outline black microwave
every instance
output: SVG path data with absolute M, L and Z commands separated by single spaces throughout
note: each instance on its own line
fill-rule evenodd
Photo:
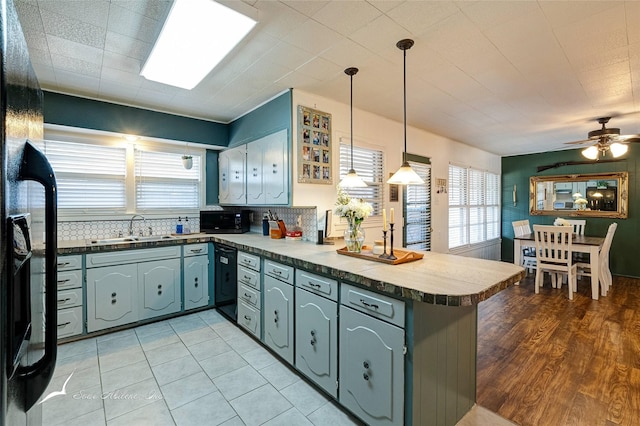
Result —
M 239 212 L 215 211 L 200 211 L 200 231 L 206 233 L 242 233 L 249 232 L 250 228 L 250 210 L 243 210 Z

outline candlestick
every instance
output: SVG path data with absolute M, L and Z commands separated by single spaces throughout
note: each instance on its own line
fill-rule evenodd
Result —
M 390 219 L 389 223 L 391 224 L 395 223 L 395 221 L 394 208 L 391 208 L 390 211 Z
M 387 230 L 387 222 L 386 213 L 386 209 L 383 209 L 382 213 L 383 219 L 383 232 L 386 232 Z
M 384 240 L 383 247 L 383 254 L 379 255 L 379 258 L 383 258 L 384 259 L 388 258 L 387 249 L 387 231 L 385 228 L 383 231 L 383 242 Z
M 388 259 L 392 260 L 396 260 L 397 258 L 393 253 L 394 230 L 394 223 L 391 222 L 389 225 L 390 227 L 390 252 L 387 258 Z

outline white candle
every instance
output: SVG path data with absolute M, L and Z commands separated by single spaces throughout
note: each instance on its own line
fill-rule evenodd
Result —
M 394 208 L 391 208 L 390 211 L 390 218 L 389 223 L 394 224 L 395 222 L 394 217 L 395 219 L 394 214 Z
M 383 209 L 382 213 L 383 219 L 383 231 L 387 231 L 387 222 L 386 213 L 386 209 Z

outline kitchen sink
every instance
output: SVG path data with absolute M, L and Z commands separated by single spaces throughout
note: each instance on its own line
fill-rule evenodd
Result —
M 174 239 L 175 237 L 168 235 L 152 235 L 150 236 L 135 236 L 119 237 L 89 240 L 91 244 L 113 244 L 128 243 L 141 242 L 158 241 L 170 239 Z

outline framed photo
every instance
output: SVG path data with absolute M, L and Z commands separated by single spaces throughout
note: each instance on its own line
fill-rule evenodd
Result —
M 332 184 L 331 132 L 331 114 L 298 105 L 298 182 L 303 183 Z

